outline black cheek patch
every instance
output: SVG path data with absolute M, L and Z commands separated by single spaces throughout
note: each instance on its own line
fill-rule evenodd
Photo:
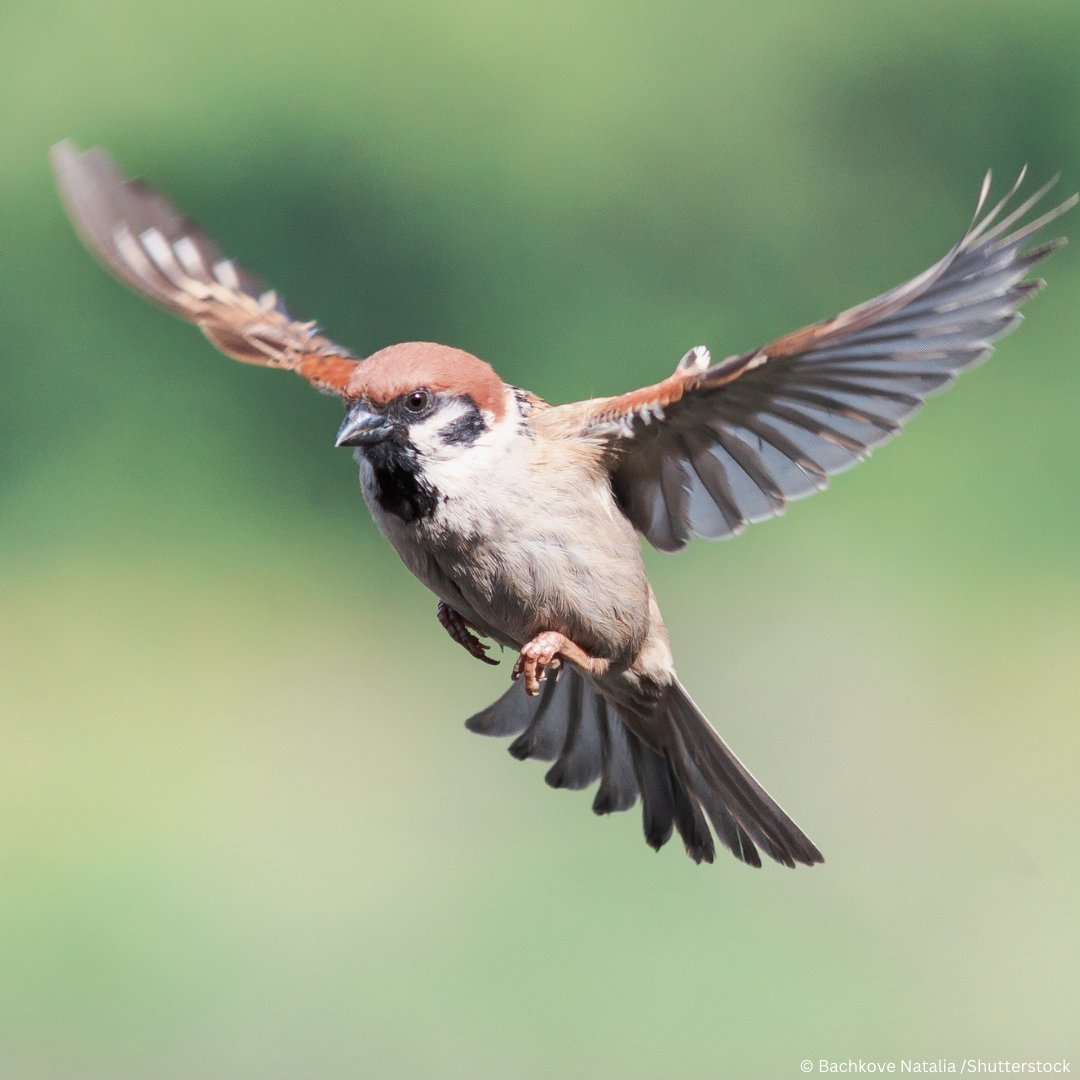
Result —
M 475 442 L 487 429 L 480 409 L 471 402 L 467 411 L 439 431 L 439 437 L 446 445 L 469 445 Z

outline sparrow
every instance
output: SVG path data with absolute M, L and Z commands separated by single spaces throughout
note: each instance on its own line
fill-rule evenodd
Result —
M 759 850 L 786 867 L 823 862 L 820 851 L 735 756 L 694 703 L 676 675 L 668 634 L 642 561 L 640 536 L 665 553 L 678 551 L 695 535 L 718 541 L 783 512 L 788 502 L 824 489 L 830 475 L 847 469 L 894 435 L 925 400 L 991 353 L 992 342 L 1018 324 L 1018 306 L 1043 284 L 1026 274 L 1065 240 L 1025 246 L 1034 234 L 1078 202 L 1075 195 L 1033 220 L 1024 221 L 1055 180 L 1012 208 L 1023 172 L 1003 200 L 984 213 L 991 181 L 987 173 L 971 224 L 945 257 L 905 284 L 823 321 L 714 363 L 706 346 L 690 348 L 666 379 L 626 393 L 554 406 L 501 379 L 489 364 L 462 350 L 431 342 L 394 343 L 362 359 L 290 314 L 279 296 L 231 259 L 163 196 L 138 179 L 126 180 L 104 152 L 63 141 L 50 152 L 61 198 L 80 237 L 106 269 L 143 296 L 193 324 L 223 353 L 245 363 L 290 370 L 345 404 L 336 446 L 354 448 L 364 498 L 378 527 L 412 573 L 438 598 L 437 617 L 452 639 L 478 660 L 493 663 L 485 638 L 517 653 L 509 689 L 466 723 L 473 732 L 512 738 L 511 755 L 553 762 L 545 778 L 555 788 L 583 789 L 598 781 L 592 808 L 599 815 L 628 809 L 641 799 L 645 840 L 658 851 L 676 830 L 694 861 L 713 862 L 717 841 L 744 863 L 761 866 Z

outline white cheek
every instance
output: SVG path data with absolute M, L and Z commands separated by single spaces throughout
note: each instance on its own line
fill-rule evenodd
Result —
M 469 408 L 463 403 L 455 402 L 439 410 L 424 421 L 411 424 L 409 428 L 409 439 L 423 459 L 442 460 L 454 458 L 469 447 L 458 445 L 447 445 L 439 433 L 448 425 L 467 414 Z M 485 422 L 490 422 L 490 417 L 485 415 Z
M 489 427 L 471 444 L 447 445 L 436 438 L 434 451 L 424 459 L 424 473 L 443 496 L 451 500 L 460 499 L 471 501 L 482 491 L 498 500 L 507 484 L 513 484 L 517 472 L 515 448 L 519 450 L 521 434 L 517 423 L 509 418 L 497 422 L 491 414 L 484 412 L 484 420 Z M 442 427 L 451 421 L 451 417 L 438 426 Z

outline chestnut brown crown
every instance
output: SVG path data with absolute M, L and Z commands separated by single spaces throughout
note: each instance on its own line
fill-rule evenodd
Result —
M 407 342 L 383 348 L 357 364 L 346 386 L 344 395 L 347 400 L 364 400 L 378 408 L 411 391 L 422 388 L 435 393 L 449 393 L 467 395 L 483 410 L 490 412 L 496 420 L 501 419 L 505 411 L 505 384 L 489 364 L 462 350 L 431 342 Z

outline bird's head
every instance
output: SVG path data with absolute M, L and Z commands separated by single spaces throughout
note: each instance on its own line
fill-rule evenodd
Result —
M 456 450 L 472 445 L 504 419 L 507 409 L 507 387 L 488 364 L 463 351 L 434 343 L 412 342 L 383 348 L 358 365 L 346 389 L 347 414 L 337 434 L 336 445 L 357 447 L 365 452 L 387 442 L 409 447 L 417 456 L 435 458 L 453 456 Z
M 472 497 L 491 482 L 513 446 L 521 418 L 520 405 L 514 389 L 505 384 L 488 364 L 465 352 L 435 343 L 420 342 L 391 345 L 359 363 L 345 390 L 347 413 L 336 437 L 336 445 L 355 447 L 366 494 L 385 511 L 408 522 L 426 518 L 445 500 Z

